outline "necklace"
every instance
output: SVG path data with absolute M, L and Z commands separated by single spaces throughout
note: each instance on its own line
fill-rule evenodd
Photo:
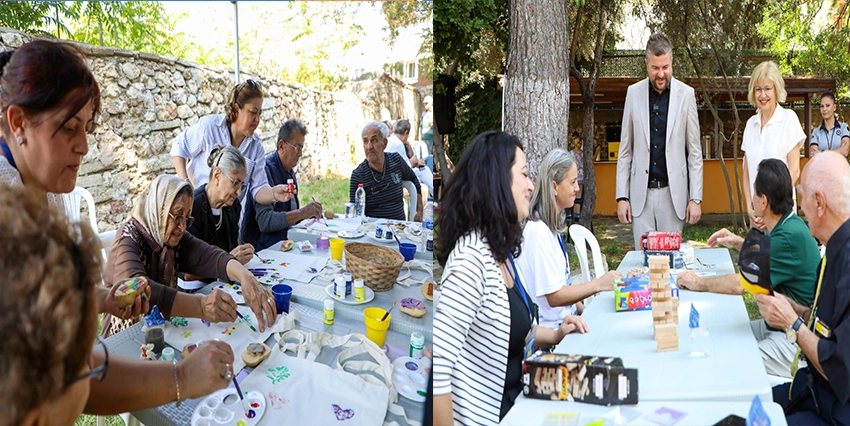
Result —
M 215 229 L 218 230 L 219 230 L 222 224 L 224 214 L 223 211 L 220 210 L 219 219 L 217 224 L 216 225 Z
M 369 168 L 375 182 L 380 183 L 384 179 L 386 170 L 386 164 L 384 164 L 384 165 L 381 176 L 382 176 L 380 180 L 378 179 L 377 178 L 374 172 L 374 170 L 370 165 Z

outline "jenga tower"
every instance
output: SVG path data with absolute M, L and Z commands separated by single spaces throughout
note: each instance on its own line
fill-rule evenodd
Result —
M 678 298 L 674 298 L 670 286 L 669 263 L 671 259 L 667 256 L 650 256 L 648 260 L 650 281 L 652 289 L 652 310 L 654 333 L 654 337 L 657 342 L 657 352 L 674 351 L 678 350 L 678 337 L 677 333 L 678 315 Z

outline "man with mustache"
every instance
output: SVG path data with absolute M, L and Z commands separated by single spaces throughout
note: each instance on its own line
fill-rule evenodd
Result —
M 647 79 L 631 85 L 628 89 L 625 102 L 617 172 L 616 193 L 618 204 L 618 217 L 621 223 L 633 223 L 633 232 L 636 249 L 640 249 L 639 243 L 641 234 L 648 231 L 681 231 L 685 222 L 696 224 L 701 215 L 703 164 L 697 108 L 693 89 L 672 77 L 672 46 L 665 34 L 655 33 L 648 39 L 646 51 Z

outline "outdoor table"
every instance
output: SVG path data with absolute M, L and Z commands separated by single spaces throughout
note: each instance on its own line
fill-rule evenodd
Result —
M 713 401 L 750 402 L 756 394 L 764 401 L 772 401 L 772 392 L 756 341 L 752 333 L 747 312 L 741 296 L 680 290 L 679 322 L 678 327 L 679 351 L 659 353 L 653 338 L 652 315 L 650 310 L 626 312 L 615 312 L 614 292 L 604 292 L 597 295 L 582 315 L 590 331 L 586 334 L 571 333 L 554 348 L 556 353 L 621 357 L 626 367 L 638 369 L 639 401 Z M 703 358 L 690 357 L 691 340 L 688 323 L 691 304 L 699 311 L 701 322 L 709 326 L 709 355 Z M 735 272 L 727 249 L 703 249 L 695 251 L 695 256 L 704 263 L 716 265 L 711 271 L 721 275 Z M 617 269 L 625 275 L 631 269 L 642 267 L 643 252 L 631 251 Z
M 320 331 L 337 335 L 345 335 L 351 333 L 365 334 L 365 326 L 361 317 L 358 321 L 336 317 L 333 325 L 325 325 L 322 320 L 322 312 L 292 301 L 290 311 L 298 311 L 302 319 L 296 323 L 296 328 L 308 332 Z M 196 406 L 203 398 L 184 400 L 178 410 L 175 403 L 170 403 L 155 408 L 133 412 L 133 416 L 147 426 L 182 426 L 189 425 Z M 106 339 L 106 345 L 110 353 L 134 359 L 139 359 L 140 347 L 144 343 L 145 337 L 142 331 L 142 323 L 138 323 L 131 327 Z M 399 395 L 398 404 L 405 409 L 407 419 L 420 421 L 424 413 L 424 403 L 416 403 Z M 406 352 L 409 342 L 409 334 L 400 333 L 390 329 L 387 334 L 387 344 Z M 246 366 L 236 377 L 239 382 L 245 379 L 252 369 Z M 334 358 L 325 356 L 324 351 L 316 361 L 330 365 Z M 402 419 L 388 412 L 386 419 L 406 424 Z M 268 420 L 269 413 L 265 414 L 260 424 L 274 424 Z M 181 359 L 180 352 L 183 348 L 174 348 L 177 360 Z M 270 345 L 275 343 L 274 334 L 265 342 Z M 238 357 L 241 354 L 234 351 L 234 355 Z
M 650 426 L 656 426 L 661 423 L 652 422 L 647 416 L 659 409 L 666 408 L 687 414 L 677 422 L 674 426 L 703 426 L 715 424 L 729 415 L 733 414 L 746 419 L 750 408 L 751 402 L 696 402 L 674 401 L 644 401 L 636 405 L 624 406 L 605 406 L 574 402 L 554 401 L 526 398 L 521 395 L 517 399 L 514 406 L 503 419 L 500 424 L 506 426 L 517 426 L 555 424 L 571 424 L 552 421 L 546 423 L 549 414 L 555 414 L 554 418 L 563 419 L 567 413 L 578 414 L 576 425 L 587 424 L 595 419 L 606 418 L 611 419 L 613 414 L 629 415 L 624 417 L 634 419 L 627 423 L 607 422 L 604 424 L 620 424 Z M 773 426 L 783 426 L 787 425 L 782 408 L 771 400 L 761 400 L 765 410 Z

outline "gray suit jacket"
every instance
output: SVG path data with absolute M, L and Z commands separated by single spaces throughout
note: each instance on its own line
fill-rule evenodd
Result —
M 699 125 L 694 89 L 672 77 L 670 84 L 670 96 L 666 134 L 666 159 L 670 192 L 677 216 L 681 219 L 685 220 L 688 201 L 692 199 L 702 200 L 703 176 L 703 164 Z M 621 139 L 617 169 L 616 198 L 629 198 L 633 217 L 642 213 L 646 203 L 650 160 L 649 97 L 650 84 L 647 78 L 630 86 L 627 91 L 622 122 Z

